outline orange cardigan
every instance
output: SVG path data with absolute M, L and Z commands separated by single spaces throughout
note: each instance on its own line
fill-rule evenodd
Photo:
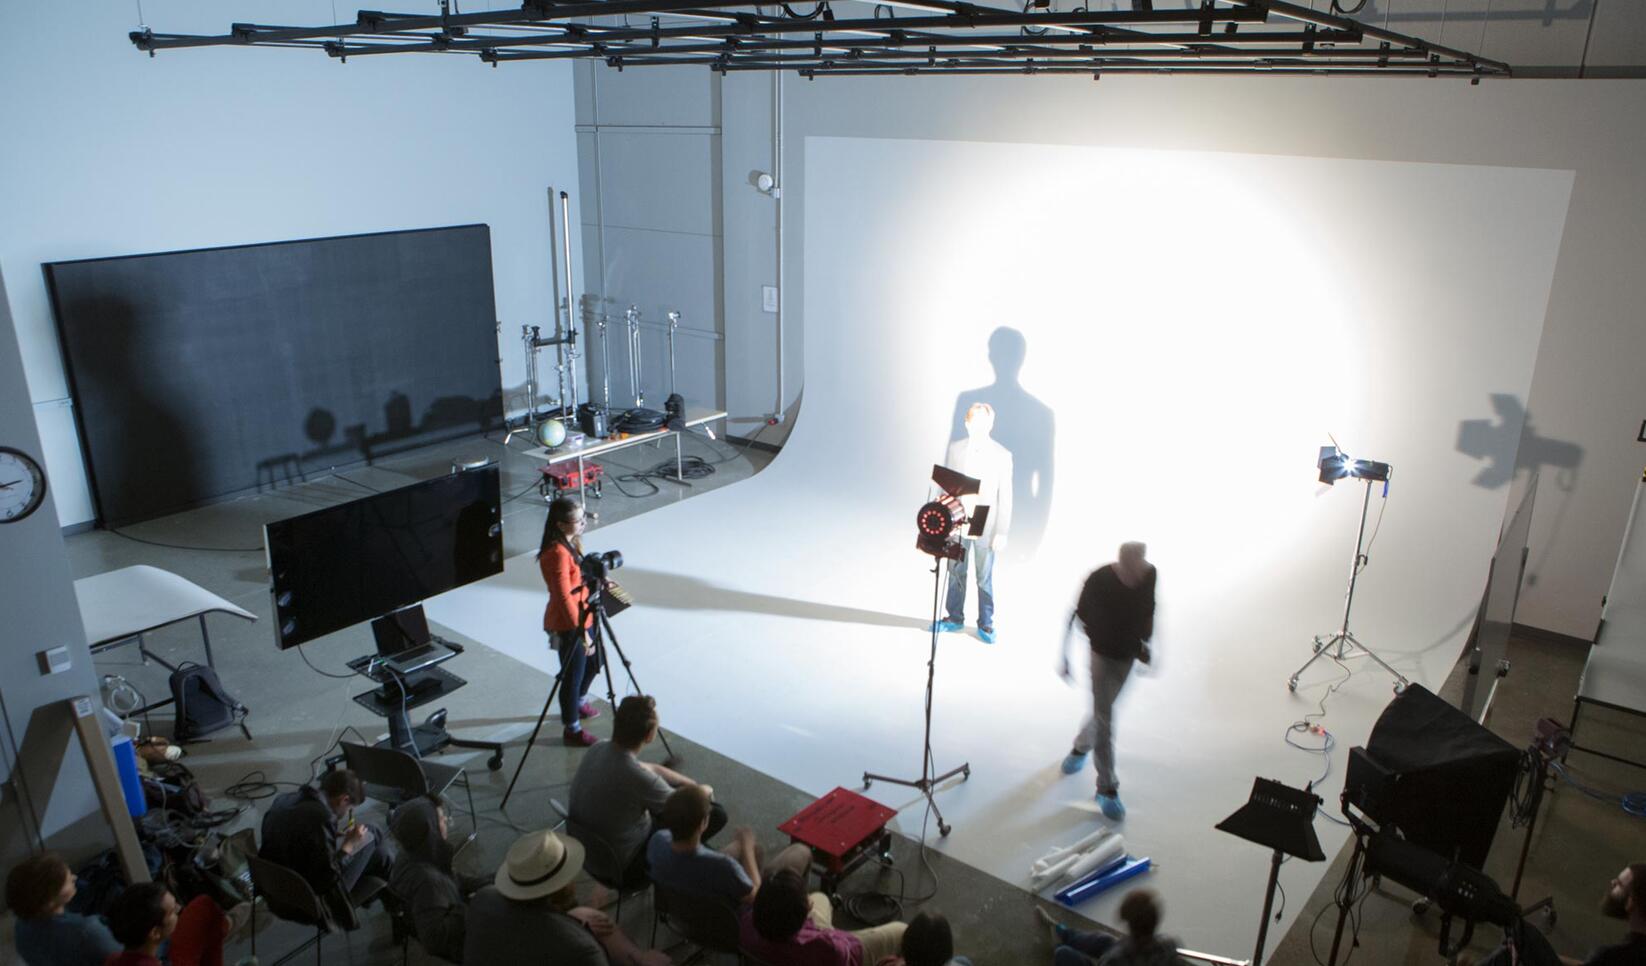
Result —
M 588 589 L 583 582 L 579 563 L 564 543 L 554 542 L 548 551 L 539 554 L 538 561 L 541 574 L 549 593 L 549 600 L 545 610 L 543 625 L 546 632 L 566 632 L 578 628 L 578 618 L 588 598 Z M 584 614 L 583 628 L 592 624 L 592 614 Z

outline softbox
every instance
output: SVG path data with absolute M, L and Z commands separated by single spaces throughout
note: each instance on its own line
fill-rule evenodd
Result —
M 1520 751 L 1419 685 L 1408 685 L 1387 707 L 1374 726 L 1366 747 L 1351 749 L 1343 797 L 1380 826 L 1397 828 L 1408 841 L 1477 869 L 1483 868 L 1518 769 Z

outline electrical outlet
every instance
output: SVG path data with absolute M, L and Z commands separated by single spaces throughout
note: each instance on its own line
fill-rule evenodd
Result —
M 776 286 L 767 285 L 762 287 L 762 308 L 764 312 L 771 313 L 776 313 L 778 310 L 778 290 Z

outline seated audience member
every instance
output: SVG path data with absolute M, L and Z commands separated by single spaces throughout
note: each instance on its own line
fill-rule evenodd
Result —
M 116 898 L 109 911 L 110 928 L 114 936 L 123 946 L 123 950 L 112 955 L 106 961 L 106 966 L 162 966 L 157 954 L 160 947 L 173 933 L 179 922 L 179 905 L 164 884 L 151 882 L 130 886 Z
M 877 966 L 973 966 L 968 957 L 954 955 L 952 930 L 946 917 L 937 912 L 923 911 L 910 920 L 903 934 L 900 945 L 900 954 L 884 958 Z
M 25 859 L 11 870 L 6 881 L 6 903 L 16 916 L 15 943 L 19 958 L 32 966 L 99 966 L 122 948 L 100 918 L 82 916 L 65 910 L 76 894 L 77 879 L 65 862 L 56 853 L 46 852 Z
M 1601 905 L 1602 913 L 1610 918 L 1625 920 L 1629 930 L 1622 942 L 1596 949 L 1587 959 L 1581 961 L 1582 966 L 1646 966 L 1646 862 L 1636 862 L 1626 867 L 1613 879 Z M 1579 960 L 1566 960 L 1575 964 Z
M 597 848 L 590 856 L 589 870 L 598 878 L 632 887 L 646 882 L 646 843 L 671 789 L 695 783 L 691 779 L 664 766 L 638 760 L 642 749 L 656 738 L 659 720 L 652 697 L 636 695 L 623 698 L 614 717 L 613 738 L 590 747 L 576 770 L 570 787 L 568 808 L 572 825 L 601 837 L 615 855 L 609 856 Z M 702 838 L 708 840 L 727 824 L 725 809 L 713 803 L 710 820 Z M 622 868 L 608 868 L 615 860 Z M 712 788 L 703 786 L 712 799 Z
M 702 844 L 702 837 L 712 822 L 712 803 L 704 785 L 687 785 L 673 791 L 666 800 L 660 816 L 662 828 L 653 835 L 646 849 L 650 875 L 654 882 L 673 891 L 720 899 L 732 904 L 753 902 L 762 880 L 760 853 L 752 830 L 744 826 L 733 833 L 733 841 L 719 852 Z M 802 875 L 809 868 L 810 852 L 806 845 L 794 844 L 781 851 L 768 872 L 787 867 Z
M 669 966 L 669 956 L 656 950 L 640 950 L 604 913 L 578 905 L 573 883 L 584 863 L 584 848 L 574 839 L 546 830 L 521 836 L 510 848 L 491 885 L 479 890 L 469 902 L 462 961 L 477 966 L 505 963 L 518 966 Z
M 1171 937 L 1156 935 L 1162 908 L 1155 893 L 1147 888 L 1129 892 L 1122 901 L 1119 912 L 1129 929 L 1129 935 L 1123 938 L 1100 932 L 1088 932 L 1071 928 L 1057 922 L 1041 908 L 1035 908 L 1036 916 L 1051 927 L 1055 944 L 1053 966 L 1089 966 L 1094 960 L 1101 966 L 1188 966 L 1177 953 L 1178 943 Z
M 906 927 L 901 921 L 849 933 L 832 927 L 832 907 L 823 893 L 807 893 L 803 877 L 790 868 L 776 871 L 759 889 L 752 904 L 741 912 L 740 943 L 747 952 L 764 962 L 789 966 L 872 966 L 897 952 Z
M 259 857 L 291 869 L 304 878 L 341 924 L 351 922 L 353 901 L 349 897 L 366 874 L 386 881 L 394 858 L 388 838 L 380 829 L 356 821 L 352 810 L 365 801 L 363 785 L 352 770 L 334 770 L 323 776 L 318 787 L 307 785 L 276 797 L 263 819 Z
M 456 962 L 462 960 L 465 940 L 464 924 L 467 898 L 488 883 L 486 879 L 457 874 L 452 867 L 454 851 L 448 841 L 448 812 L 444 801 L 435 796 L 422 796 L 399 806 L 394 815 L 391 828 L 400 848 L 389 875 L 389 887 L 406 904 L 418 941 L 430 954 Z

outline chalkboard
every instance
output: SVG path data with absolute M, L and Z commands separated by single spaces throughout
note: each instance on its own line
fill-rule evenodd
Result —
M 43 266 L 55 313 L 100 522 L 113 527 L 149 519 L 243 490 L 283 485 L 315 472 L 498 426 L 502 408 L 489 230 L 484 224 L 51 263 Z

